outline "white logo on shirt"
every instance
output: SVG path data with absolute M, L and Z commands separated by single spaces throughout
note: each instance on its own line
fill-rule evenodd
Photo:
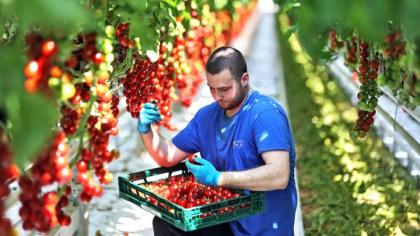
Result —
M 242 140 L 234 140 L 232 144 L 232 147 L 235 148 L 239 148 L 243 147 L 244 143 L 244 141 Z

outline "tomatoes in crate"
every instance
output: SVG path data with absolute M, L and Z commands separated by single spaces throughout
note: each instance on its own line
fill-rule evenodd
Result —
M 217 202 L 228 199 L 239 197 L 241 195 L 226 188 L 206 186 L 197 182 L 196 183 L 193 175 L 185 175 L 173 176 L 167 179 L 154 182 L 147 184 L 143 184 L 142 186 L 151 192 L 163 197 L 171 202 L 186 208 L 190 208 Z M 157 205 L 157 201 L 154 197 L 149 197 L 149 201 L 155 205 Z M 223 213 L 230 209 L 224 209 Z

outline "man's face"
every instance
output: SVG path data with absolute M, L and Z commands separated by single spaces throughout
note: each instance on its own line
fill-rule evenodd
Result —
M 223 109 L 227 110 L 231 110 L 239 106 L 246 95 L 246 91 L 244 87 L 241 83 L 236 82 L 229 70 L 226 69 L 215 75 L 209 74 L 211 73 L 206 73 L 207 81 L 211 93 L 214 99 Z

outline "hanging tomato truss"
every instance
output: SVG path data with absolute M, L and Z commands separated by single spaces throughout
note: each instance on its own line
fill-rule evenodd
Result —
M 106 165 L 120 157 L 117 149 L 109 150 L 109 139 L 118 134 L 118 119 L 121 112 L 129 112 L 134 119 L 138 119 L 138 113 L 143 103 L 156 100 L 163 118 L 159 125 L 171 130 L 177 129 L 171 122 L 173 104 L 177 103 L 189 107 L 201 83 L 204 64 L 213 49 L 219 46 L 226 45 L 237 36 L 256 5 L 256 1 L 251 0 L 219 1 L 208 0 L 120 1 L 56 1 L 48 2 L 37 0 L 23 4 L 17 1 L 0 2 L 1 63 L 0 98 L 0 214 L 4 216 L 6 199 L 10 192 L 8 185 L 16 179 L 21 190 L 18 199 L 22 203 L 19 214 L 25 230 L 34 230 L 45 233 L 62 226 L 71 225 L 69 206 L 73 197 L 87 204 L 92 198 L 102 196 L 105 186 L 111 182 L 112 176 Z M 16 234 L 9 219 L 2 217 L 0 221 L 0 235 Z M 125 100 L 126 107 L 121 106 L 121 99 Z
M 358 117 L 353 128 L 349 133 L 353 138 L 364 138 L 374 125 L 384 143 L 410 172 L 415 177 L 420 178 L 420 85 L 418 81 L 420 74 L 420 31 L 414 20 L 420 9 L 420 3 L 413 1 L 401 1 L 397 3 L 390 1 L 359 1 L 341 2 L 333 1 L 280 0 L 276 1 L 287 15 L 289 26 L 286 36 L 296 33 L 297 37 L 307 53 L 312 57 L 315 63 L 327 63 L 333 76 L 341 85 L 350 97 L 357 110 Z

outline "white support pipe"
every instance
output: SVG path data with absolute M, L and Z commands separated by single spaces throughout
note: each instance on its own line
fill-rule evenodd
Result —
M 420 174 L 420 109 L 418 106 L 414 111 L 398 104 L 396 99 L 388 89 L 380 88 L 385 93 L 378 99 L 377 113 L 375 116 L 375 121 L 374 126 L 378 134 L 382 138 L 385 145 L 393 153 L 395 158 L 405 167 L 407 167 L 411 175 L 415 178 L 419 178 Z M 343 57 L 341 55 L 329 65 L 330 72 L 349 97 L 352 104 L 357 106 L 357 94 L 359 90 L 360 83 L 356 81 L 352 81 L 352 73 L 349 68 L 345 65 Z

